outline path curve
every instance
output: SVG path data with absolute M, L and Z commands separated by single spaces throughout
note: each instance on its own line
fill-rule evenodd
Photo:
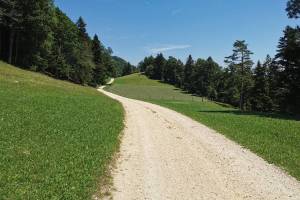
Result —
M 105 84 L 110 85 L 114 82 L 115 79 L 113 78 L 112 77 L 108 83 Z
M 203 125 L 189 118 L 174 111 L 152 104 L 119 96 L 99 89 L 103 93 L 121 102 L 125 108 L 126 114 L 125 128 L 120 150 L 120 156 L 117 162 L 117 166 L 113 173 L 114 190 L 112 194 L 114 200 L 159 200 L 176 199 L 180 200 L 213 199 L 231 200 L 236 199 L 285 199 L 300 200 L 300 183 L 295 179 L 276 167 L 267 163 L 261 158 Z

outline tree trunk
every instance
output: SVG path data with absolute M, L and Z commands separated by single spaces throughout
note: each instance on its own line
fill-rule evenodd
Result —
M 15 31 L 13 30 L 10 31 L 9 40 L 9 48 L 8 63 L 11 64 L 12 64 L 13 52 L 14 41 Z
M 2 54 L 3 56 L 2 49 L 2 31 L 3 30 L 2 27 L 0 27 L 2 29 L 2 30 L 1 29 L 0 32 L 0 59 L 2 59 Z
M 244 84 L 242 80 L 241 92 L 240 97 L 240 110 L 244 111 L 244 95 L 243 97 L 244 94 L 244 90 L 243 92 L 244 88 Z
M 242 52 L 241 63 L 241 70 L 242 76 L 241 85 L 240 100 L 240 110 L 244 111 L 244 52 Z
M 19 35 L 17 32 L 16 34 L 15 49 L 15 55 L 14 64 L 18 64 L 18 56 L 19 42 Z

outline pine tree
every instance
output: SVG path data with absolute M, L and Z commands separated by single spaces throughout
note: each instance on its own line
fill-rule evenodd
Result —
M 102 53 L 103 49 L 100 41 L 97 35 L 95 34 L 93 39 L 92 42 L 92 49 L 94 57 L 93 58 L 94 63 L 97 65 L 101 64 L 102 58 Z
M 46 72 L 49 65 L 50 58 L 53 45 L 53 33 L 52 28 L 54 24 L 55 12 L 54 6 L 52 0 L 23 0 L 18 2 L 22 11 L 22 38 L 20 38 L 20 44 L 15 48 L 20 50 L 19 51 L 22 56 L 23 57 L 19 56 L 20 59 L 18 63 L 25 66 L 29 67 L 36 66 L 37 71 Z
M 128 62 L 126 66 L 124 68 L 122 74 L 122 76 L 124 76 L 132 74 L 133 70 L 133 69 L 132 65 Z
M 179 60 L 178 58 L 177 63 L 174 68 L 174 83 L 176 86 L 181 88 L 183 86 L 184 72 L 184 65 L 181 60 Z
M 55 22 L 52 27 L 52 32 L 53 42 L 51 54 L 49 58 L 49 68 L 45 70 L 47 70 L 47 72 L 60 79 L 65 79 L 73 81 L 74 77 L 71 76 L 74 74 L 74 69 L 76 65 L 77 56 L 76 52 L 79 45 L 78 33 L 76 32 L 78 31 L 76 26 L 59 8 L 55 8 Z
M 194 61 L 191 55 L 189 55 L 189 56 L 186 63 L 184 67 L 184 82 L 183 80 L 184 89 L 190 92 L 192 92 L 193 88 L 191 79 L 194 71 Z
M 9 41 L 7 45 L 2 47 L 3 51 L 7 51 L 7 55 L 1 55 L 2 58 L 10 63 L 12 63 L 26 67 L 35 66 L 38 70 L 43 71 L 48 67 L 49 57 L 51 53 L 52 43 L 52 38 L 51 36 L 52 32 L 51 27 L 53 23 L 54 15 L 53 2 L 50 0 L 25 0 L 21 1 L 13 0 L 2 0 L 0 12 L 1 18 L 0 22 L 1 30 L 8 33 L 9 37 L 3 39 Z
M 151 64 L 147 66 L 145 71 L 145 75 L 150 78 L 151 78 L 155 77 L 155 73 L 154 69 L 155 67 Z
M 111 56 L 113 52 L 111 48 L 109 46 L 106 50 L 104 47 L 103 55 L 102 56 L 103 60 L 103 64 L 105 67 L 107 74 L 107 76 L 112 77 L 116 77 L 117 73 L 116 69 L 113 62 L 112 56 Z
M 62 11 L 55 7 L 52 0 L 0 0 L 0 59 L 31 70 L 39 71 L 60 79 L 64 79 L 83 84 L 91 84 L 96 85 L 94 79 L 95 72 L 97 71 L 97 83 L 102 82 L 103 78 L 98 76 L 116 76 L 116 71 L 112 61 L 112 52 L 111 48 L 106 49 L 99 43 L 101 51 L 101 55 L 97 52 L 92 52 L 92 42 L 86 30 L 86 24 L 81 16 L 77 23 L 72 22 Z M 94 64 L 101 62 L 96 71 L 94 70 Z
M 251 69 L 253 63 L 250 57 L 253 53 L 249 50 L 248 51 L 248 46 L 245 42 L 243 39 L 243 41 L 237 40 L 234 44 L 233 54 L 225 58 L 225 62 L 234 70 L 230 70 L 236 75 L 238 79 L 239 99 L 239 108 L 242 110 L 246 109 L 245 108 L 245 103 L 247 103 L 247 101 L 249 94 L 251 86 L 251 81 L 252 83 L 251 76 L 252 76 Z
M 76 23 L 77 26 L 79 31 L 79 36 L 85 40 L 88 40 L 89 38 L 88 33 L 87 35 L 86 27 L 87 25 L 82 17 L 80 16 L 77 22 Z
M 173 84 L 175 84 L 175 70 L 177 63 L 177 59 L 171 56 L 170 56 L 167 61 L 164 68 L 163 75 L 163 80 L 168 83 Z
M 252 110 L 261 111 L 270 111 L 272 103 L 269 94 L 269 89 L 268 76 L 267 78 L 268 72 L 268 59 L 263 65 L 258 61 L 257 65 L 254 71 L 254 86 L 252 90 L 251 101 Z
M 96 86 L 99 85 L 105 84 L 105 82 L 107 78 L 107 73 L 105 67 L 103 63 L 103 47 L 97 35 L 95 35 L 92 41 L 93 60 L 95 64 L 95 66 L 93 70 L 92 81 L 92 85 Z
M 165 65 L 166 61 L 162 53 L 158 54 L 154 60 L 154 76 L 153 78 L 158 80 L 162 80 L 163 78 L 163 72 Z
M 91 42 L 89 37 L 86 31 L 86 25 L 82 17 L 80 17 L 76 24 L 78 29 L 79 43 L 77 58 L 77 61 L 78 65 L 75 69 L 75 81 L 83 85 L 91 83 L 92 79 L 92 74 L 94 66 L 93 57 L 91 46 Z
M 148 66 L 153 65 L 154 65 L 154 57 L 152 56 L 148 56 L 150 57 L 145 57 L 143 61 L 139 63 L 138 67 L 140 70 L 140 72 L 145 72 Z
M 0 31 L 0 35 L 5 34 L 7 31 L 9 35 L 8 40 L 8 49 L 7 62 L 11 64 L 12 62 L 13 64 L 13 56 L 14 48 L 16 41 L 16 37 L 20 33 L 17 33 L 21 30 L 21 26 L 22 20 L 20 6 L 16 0 L 9 0 L 11 1 L 5 0 L 1 0 L 0 3 L 0 25 L 1 29 Z M 1 57 L 5 57 L 3 52 L 1 50 L 3 48 L 1 44 L 0 46 L 0 50 Z
M 286 10 L 288 14 L 289 18 L 299 18 L 300 16 L 300 0 L 290 0 L 287 2 L 287 6 Z
M 268 55 L 267 56 L 265 63 L 264 63 L 267 67 L 268 71 L 267 75 L 269 88 L 269 95 L 272 101 L 271 109 L 269 110 L 274 111 L 280 111 L 280 106 L 281 102 L 283 102 L 282 98 L 285 96 L 283 91 L 286 90 L 281 86 L 283 86 L 282 81 L 282 76 L 280 68 L 278 62 L 277 62 Z
M 190 77 L 190 82 L 193 93 L 194 92 L 198 95 L 202 96 L 203 97 L 207 96 L 207 90 L 208 86 L 207 77 L 208 76 L 207 71 L 207 65 L 206 60 L 199 58 L 196 62 L 191 76 Z
M 293 28 L 288 26 L 284 32 L 284 36 L 280 39 L 278 47 L 278 52 L 276 56 L 276 59 L 281 68 L 281 76 L 283 88 L 282 88 L 280 96 L 285 96 L 284 101 L 281 102 L 281 106 L 285 111 L 292 112 L 296 112 L 300 113 L 300 27 Z

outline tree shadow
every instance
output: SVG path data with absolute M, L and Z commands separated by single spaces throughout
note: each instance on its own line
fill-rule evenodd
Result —
M 220 102 L 213 101 L 214 103 L 221 106 L 225 108 L 235 108 L 235 107 L 229 104 L 224 103 Z
M 300 116 L 298 115 L 289 114 L 277 113 L 273 113 L 255 112 L 246 111 L 236 110 L 201 110 L 197 112 L 204 113 L 211 113 L 228 114 L 232 114 L 242 116 L 256 116 L 260 117 L 277 119 L 288 120 L 300 121 Z
M 202 97 L 196 94 L 193 94 L 187 91 L 180 88 L 174 88 L 173 90 L 181 92 L 182 94 L 186 94 L 197 97 Z

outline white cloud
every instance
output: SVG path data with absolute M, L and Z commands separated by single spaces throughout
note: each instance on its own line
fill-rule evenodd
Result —
M 150 51 L 152 53 L 160 53 L 168 51 L 183 49 L 186 49 L 191 47 L 191 45 L 170 45 L 166 46 L 157 48 L 151 48 Z

